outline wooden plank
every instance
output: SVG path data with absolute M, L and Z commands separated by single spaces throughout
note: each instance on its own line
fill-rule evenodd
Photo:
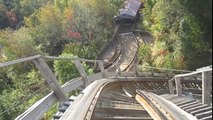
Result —
M 24 58 L 11 61 L 3 63 L 0 63 L 0 67 L 6 67 L 7 66 L 16 64 L 29 61 L 37 58 L 41 57 L 41 55 L 35 55 L 37 56 L 28 57 Z
M 134 70 L 135 76 L 139 76 L 138 69 L 138 65 L 136 64 L 134 64 Z
M 118 76 L 121 76 L 122 74 L 121 67 L 120 69 L 120 64 L 117 63 L 116 66 L 117 70 L 116 70 L 118 74 Z
M 153 118 L 151 117 L 145 117 L 139 116 L 141 117 L 136 117 L 122 116 L 112 116 L 108 117 L 104 116 L 95 116 L 94 120 L 153 120 Z M 126 113 L 127 116 L 129 113 Z
M 77 98 L 71 107 L 68 108 L 64 114 L 60 119 L 61 120 L 84 120 L 84 119 L 88 112 L 90 108 L 91 104 L 92 103 L 94 98 L 98 92 L 99 91 L 101 91 L 104 86 L 110 81 L 114 81 L 112 80 L 102 79 L 104 80 L 96 81 L 92 83 L 83 91 L 82 92 L 80 95 L 80 99 Z
M 212 71 L 212 68 L 208 69 L 206 69 L 201 71 L 197 71 L 186 74 L 175 75 L 177 76 L 174 77 L 185 77 L 196 76 L 194 75 L 199 74 L 203 72 L 208 72 Z
M 15 120 L 38 120 L 42 117 L 45 112 L 46 114 L 46 110 L 47 112 L 57 100 L 57 99 L 53 92 L 51 93 L 40 100 L 38 101 L 26 111 L 22 114 L 18 116 Z
M 142 66 L 139 68 L 144 68 L 158 70 L 169 71 L 174 72 L 178 72 L 189 73 L 194 71 L 181 70 L 171 69 L 164 68 L 150 67 L 146 67 Z
M 37 120 L 41 118 L 52 106 L 57 100 L 57 98 L 52 91 L 51 93 L 46 96 L 40 100 L 38 101 L 27 110 L 16 118 L 15 120 Z M 82 78 L 77 78 L 73 79 L 63 85 L 62 88 L 65 92 L 65 94 L 69 93 L 69 92 L 74 90 L 78 88 L 83 85 L 83 83 L 81 79 Z
M 184 80 L 184 79 L 180 81 L 183 83 L 191 83 L 202 84 L 202 81 L 200 80 Z
M 86 86 L 90 84 L 90 82 L 89 82 L 87 74 L 80 61 L 81 60 L 74 60 L 75 65 L 79 72 L 81 76 L 84 83 L 85 86 L 86 84 Z
M 176 87 L 176 91 L 178 96 L 182 96 L 182 91 L 181 78 L 180 77 L 176 77 L 175 80 Z
M 211 91 L 212 85 L 211 72 L 203 72 L 202 75 L 202 102 L 203 104 L 207 104 L 210 105 L 211 101 Z
M 163 118 L 161 118 L 161 117 L 158 113 L 158 111 L 151 106 L 150 103 L 148 103 L 146 99 L 137 94 L 136 96 L 136 100 L 141 104 L 150 115 L 153 119 L 159 120 L 163 120 Z
M 95 74 L 88 76 L 88 79 L 90 83 L 95 81 L 98 80 L 102 79 L 103 77 L 101 73 L 96 73 L 98 74 Z
M 212 68 L 212 64 L 211 66 L 208 66 L 196 69 L 196 71 L 201 71 L 205 70 L 210 69 Z
M 98 64 L 102 74 L 103 78 L 107 78 L 106 72 L 104 68 L 103 62 L 102 61 L 98 61 Z
M 63 85 L 62 84 L 62 88 L 65 93 L 66 94 L 74 90 L 79 88 L 80 86 L 84 85 L 82 79 L 83 78 L 78 77 L 80 78 L 75 78 L 69 81 Z
M 43 58 L 38 58 L 34 60 L 33 61 L 37 68 L 40 72 L 41 75 L 45 78 L 46 82 L 54 92 L 54 93 L 56 96 L 60 101 L 64 101 L 68 100 L 68 98 L 65 94 L 63 90 L 61 88 L 55 76 L 52 72 L 51 70 Z
M 175 94 L 175 88 L 173 84 L 173 81 L 168 81 L 169 86 L 169 90 L 170 94 Z

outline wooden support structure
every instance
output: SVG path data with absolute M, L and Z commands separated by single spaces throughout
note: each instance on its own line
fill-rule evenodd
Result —
M 175 94 L 175 88 L 173 82 L 175 81 L 171 80 L 169 82 L 168 80 L 169 90 L 170 94 Z
M 40 119 L 45 112 L 58 100 L 63 101 L 67 101 L 68 99 L 69 98 L 65 95 L 71 91 L 76 89 L 84 85 L 89 85 L 91 81 L 92 82 L 99 79 L 109 77 L 115 77 L 118 73 L 118 76 L 132 76 L 132 72 L 131 74 L 123 72 L 123 74 L 119 63 L 117 63 L 115 67 L 117 71 L 109 74 L 104 68 L 102 61 L 96 60 L 89 60 L 78 58 L 65 58 L 53 57 L 49 56 L 43 57 L 40 55 L 35 55 L 37 56 L 28 57 L 8 62 L 4 63 L 0 63 L 0 68 L 2 67 L 6 67 L 10 65 L 18 64 L 24 62 L 33 61 L 34 64 L 46 81 L 46 82 L 53 91 L 49 94 L 40 100 L 38 101 L 32 106 L 24 113 L 16 118 L 15 120 L 27 120 Z M 212 66 L 208 67 L 206 67 L 201 69 L 197 69 L 197 71 L 190 73 L 178 75 L 176 75 L 174 79 L 173 79 L 168 82 L 169 86 L 169 90 L 170 94 L 175 94 L 175 90 L 178 96 L 182 96 L 183 91 L 182 89 L 182 85 L 186 82 L 182 79 L 185 77 L 196 77 L 197 74 L 201 74 L 202 73 L 202 103 L 210 105 L 211 103 L 211 96 L 212 96 L 211 92 L 212 88 Z M 57 60 L 73 60 L 78 70 L 82 77 L 76 78 L 68 82 L 61 87 L 57 81 L 57 79 L 46 62 L 45 59 Z M 99 67 L 100 67 L 101 73 L 96 74 L 91 76 L 88 76 L 82 64 L 81 65 L 81 61 L 96 63 L 98 63 Z M 157 73 L 151 72 L 153 73 L 144 73 L 142 74 L 148 74 L 143 76 L 146 76 L 152 74 L 156 77 L 161 77 L 162 75 Z M 134 73 L 137 77 L 140 72 L 138 70 L 137 66 L 135 63 L 134 69 Z M 155 68 L 151 67 L 149 68 L 156 69 L 164 70 L 166 69 L 159 68 Z M 201 82 L 201 81 L 197 81 L 195 80 L 191 82 L 197 83 Z M 88 99 L 92 99 L 91 94 L 87 94 L 90 98 Z M 101 85 L 96 83 L 96 82 L 93 83 L 99 86 Z M 135 77 L 134 79 L 138 80 L 139 79 Z M 177 71 L 172 69 L 171 69 L 171 71 Z M 128 80 L 132 79 L 134 78 L 128 78 Z M 98 87 L 94 87 L 95 90 Z M 117 78 L 116 80 L 120 79 L 121 78 Z M 179 72 L 181 72 L 180 69 Z M 183 71 L 186 72 L 188 71 Z M 84 99 L 83 102 L 85 101 Z
M 68 98 L 65 94 L 63 90 L 61 88 L 58 82 L 57 83 L 57 79 L 47 64 L 43 58 L 37 58 L 33 60 L 33 61 L 37 68 L 40 72 L 41 74 L 45 79 L 47 83 L 54 92 L 55 96 L 61 101 L 65 101 L 69 99 Z
M 207 104 L 210 105 L 211 101 L 211 90 L 212 92 L 211 88 L 212 90 L 212 85 L 211 72 L 203 72 L 202 75 L 202 102 L 203 104 Z
M 182 88 L 181 81 L 181 77 L 176 77 L 175 80 L 176 87 L 176 91 L 178 96 L 182 96 Z
M 98 61 L 98 64 L 102 74 L 103 78 L 107 78 L 107 76 L 106 72 L 104 68 L 103 62 L 102 61 Z
M 116 65 L 117 71 L 116 69 L 118 76 L 121 76 L 122 74 L 121 67 L 120 69 L 120 64 L 118 62 Z
M 74 59 L 74 62 L 76 66 L 76 67 L 78 70 L 81 76 L 84 83 L 85 86 L 86 84 L 86 86 L 90 84 L 90 82 L 89 82 L 87 74 L 85 70 L 82 65 L 80 60 L 76 59 L 75 61 Z
M 136 64 L 134 64 L 134 72 L 136 77 L 140 76 L 139 75 L 138 70 L 138 65 Z

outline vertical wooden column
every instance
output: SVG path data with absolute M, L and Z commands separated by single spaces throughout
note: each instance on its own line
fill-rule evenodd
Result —
M 211 72 L 203 72 L 202 75 L 202 102 L 203 104 L 207 104 L 210 105 L 211 101 L 211 91 L 212 85 Z
M 136 77 L 140 76 L 139 75 L 138 72 L 138 65 L 136 64 L 134 64 L 134 72 Z
M 104 68 L 103 62 L 102 61 L 98 61 L 98 64 L 102 74 L 103 78 L 107 78 L 107 76 L 106 72 Z
M 62 89 L 57 81 L 57 79 L 47 64 L 43 58 L 36 58 L 38 59 L 34 59 L 33 61 L 37 68 L 40 72 L 41 74 L 45 79 L 50 88 L 54 91 L 55 96 L 61 101 L 65 101 L 69 99 L 68 98 Z
M 182 91 L 181 78 L 180 77 L 176 77 L 175 79 L 176 87 L 176 91 L 178 96 L 182 96 Z
M 175 81 L 172 80 L 168 81 L 169 86 L 169 90 L 170 94 L 175 94 L 175 88 L 173 84 L 173 82 Z
M 81 63 L 79 59 L 75 59 L 74 61 L 75 65 L 79 72 L 83 80 L 84 84 L 85 86 L 86 84 L 86 86 L 90 84 L 87 74 Z
M 118 63 L 117 62 L 116 66 L 118 74 L 118 76 L 121 76 L 122 72 L 120 68 L 120 64 Z

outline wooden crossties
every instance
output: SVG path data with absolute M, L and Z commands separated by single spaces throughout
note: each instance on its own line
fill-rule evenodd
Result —
M 16 120 L 27 120 L 40 119 L 45 112 L 52 106 L 55 101 L 64 101 L 68 100 L 67 93 L 78 88 L 83 85 L 87 86 L 88 85 L 93 81 L 98 79 L 110 77 L 114 77 L 118 74 L 118 76 L 142 76 L 138 70 L 137 65 L 133 66 L 135 68 L 132 74 L 126 73 L 122 73 L 119 63 L 117 65 L 117 71 L 118 73 L 108 73 L 104 68 L 102 61 L 98 60 L 89 60 L 78 58 L 69 58 L 53 57 L 49 56 L 43 57 L 40 55 L 35 55 L 37 56 L 28 57 L 4 63 L 0 63 L 0 68 L 5 67 L 11 65 L 18 64 L 23 62 L 32 61 L 40 72 L 40 73 L 44 78 L 46 82 L 53 91 L 48 95 L 37 102 L 32 106 L 25 112 L 16 118 Z M 210 98 L 211 100 L 212 80 L 211 81 L 212 73 L 212 67 L 205 67 L 207 68 L 199 69 L 194 72 L 186 74 L 176 75 L 173 79 L 168 82 L 169 86 L 169 90 L 171 94 L 175 94 L 175 90 L 178 96 L 182 96 L 184 89 L 184 82 L 186 81 L 185 77 L 196 77 L 198 73 L 199 75 L 202 74 L 202 103 L 206 105 L 211 103 Z M 46 62 L 45 59 L 56 60 L 67 60 L 71 62 L 72 61 L 74 62 L 81 76 L 82 77 L 76 78 L 74 79 L 66 83 L 66 84 L 62 86 L 61 87 L 57 81 L 57 79 Z M 81 62 L 86 62 L 97 63 L 101 71 L 101 73 L 95 74 L 91 76 L 88 76 Z M 155 84 L 152 84 L 154 87 L 151 88 L 155 89 L 159 86 Z M 151 83 L 146 85 L 142 84 L 143 85 L 148 88 Z M 199 79 L 196 79 L 195 82 L 200 82 L 201 84 L 201 80 L 197 81 Z M 88 95 L 92 100 L 91 94 L 88 93 Z M 166 82 L 164 86 L 168 87 Z M 159 78 L 161 76 L 155 76 Z M 192 80 L 188 80 L 192 82 L 194 81 Z M 94 88 L 98 90 L 95 86 Z M 151 69 L 155 69 L 157 68 L 153 68 Z M 130 80 L 130 78 L 127 79 Z M 158 73 L 153 73 L 156 74 Z M 139 78 L 134 78 L 137 79 Z M 117 78 L 116 81 L 118 80 Z M 168 90 L 167 88 L 165 89 Z

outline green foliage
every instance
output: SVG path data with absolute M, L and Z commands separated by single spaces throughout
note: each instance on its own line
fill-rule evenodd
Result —
M 32 105 L 42 97 L 48 93 L 45 92 L 49 91 L 48 88 L 37 71 L 33 69 L 31 71 L 27 71 L 23 72 L 23 69 L 21 74 L 17 73 L 14 72 L 16 71 L 11 71 L 11 69 L 15 69 L 11 67 L 11 68 L 5 70 L 5 71 L 7 74 L 8 79 L 12 80 L 11 81 L 11 83 L 7 83 L 4 90 L 1 91 L 0 98 L 0 110 L 2 115 L 0 115 L 0 118 L 2 118 L 2 120 L 12 120 L 27 109 L 28 107 Z M 2 85 L 2 83 L 0 86 L 1 89 Z M 5 84 L 5 81 L 2 82 Z
M 52 0 L 20 0 L 20 6 L 21 12 L 23 17 L 29 16 L 35 12 L 41 7 L 45 5 L 50 2 L 52 2 Z
M 70 60 L 58 60 L 54 62 L 54 70 L 58 78 L 60 83 L 63 84 L 67 81 L 73 78 L 77 77 L 81 76 L 80 75 L 77 69 L 76 68 L 74 63 Z M 69 54 L 65 53 L 59 56 L 61 57 L 72 58 L 76 58 L 73 54 Z
M 108 4 L 109 4 L 112 10 L 114 10 L 115 13 L 118 13 L 119 8 L 120 9 L 124 2 L 124 0 L 103 0 Z
M 51 120 L 53 115 L 57 112 L 58 107 L 58 103 L 55 103 L 49 110 L 48 112 L 44 114 L 44 117 L 40 120 Z
M 72 79 L 78 77 L 80 77 L 80 75 L 76 67 L 75 68 L 75 64 L 70 60 L 56 60 L 54 63 L 54 70 L 58 78 L 60 83 L 63 84 Z M 62 53 L 64 54 L 60 55 L 60 57 L 71 58 L 78 58 L 71 53 Z M 88 68 L 90 67 L 88 66 L 84 63 L 83 65 L 86 71 L 90 74 L 94 73 L 93 72 L 93 70 Z
M 68 7 L 68 0 L 54 0 L 54 5 L 57 7 L 62 11 L 64 11 L 64 9 Z
M 145 44 L 141 44 L 143 45 L 140 45 L 139 52 L 138 57 L 139 55 L 139 59 L 143 61 L 143 63 L 151 63 L 149 64 L 153 63 L 151 61 L 152 58 L 151 57 L 151 47 L 150 49 L 151 46 Z
M 39 49 L 35 46 L 35 41 L 34 43 L 33 39 L 30 34 L 30 29 L 26 28 L 22 27 L 24 28 L 20 28 L 18 31 L 14 31 L 9 29 L 6 31 L 2 31 L 2 33 L 0 37 L 0 44 L 3 45 L 2 53 L 4 56 L 4 60 L 12 60 L 27 56 L 31 56 L 39 53 Z
M 3 0 L 0 0 L 0 21 L 1 25 L 0 23 L 0 29 L 6 27 L 8 23 L 7 24 L 6 17 L 6 13 L 5 15 L 6 11 L 6 8 L 4 4 Z
M 152 0 L 146 0 L 145 8 L 143 12 L 145 16 L 144 19 L 144 26 L 153 33 L 155 40 L 154 46 L 152 49 L 152 57 L 156 66 L 161 67 L 173 68 L 182 69 L 188 69 L 193 70 L 200 67 L 205 66 L 212 64 L 211 55 L 212 57 L 212 50 L 211 41 L 212 35 L 204 26 L 210 26 L 211 16 L 212 16 L 208 10 L 212 8 L 208 5 L 197 0 L 193 1 L 169 0 L 162 0 L 158 1 Z M 202 13 L 209 14 L 204 18 L 208 18 L 208 22 L 204 23 L 203 20 L 204 15 Z M 208 4 L 210 0 L 207 0 Z M 205 58 L 205 60 L 202 59 Z
M 63 46 L 63 42 L 64 44 L 66 40 L 64 37 L 63 19 L 62 18 L 60 15 L 60 12 L 51 4 L 47 4 L 47 5 L 39 9 L 39 11 L 38 11 L 30 17 L 25 19 L 26 22 L 28 26 L 32 28 L 31 35 L 36 43 L 36 45 L 40 47 L 40 48 L 44 53 L 48 53 L 51 55 L 56 55 L 60 54 L 61 50 Z
M 122 4 L 123 0 L 115 1 L 111 1 L 89 0 L 85 1 L 79 0 L 14 0 L 8 0 L 9 2 L 5 4 L 5 0 L 0 0 L 0 62 L 4 62 L 20 58 L 37 54 L 47 54 L 57 56 L 61 54 L 62 57 L 72 57 L 77 56 L 82 58 L 95 59 L 98 53 L 104 46 L 111 36 L 113 29 L 112 17 L 116 14 L 117 10 Z M 16 106 L 10 109 L 0 116 L 0 119 L 5 120 L 12 120 L 27 109 L 30 106 L 50 91 L 37 71 L 32 63 L 26 62 L 26 63 L 10 66 L 0 70 L 0 114 L 12 106 Z M 62 84 L 73 78 L 80 76 L 74 64 L 70 61 L 55 61 L 53 66 L 57 76 Z M 56 106 L 54 106 L 44 117 L 43 119 L 51 119 L 52 115 L 56 110 Z M 83 63 L 87 73 L 92 75 L 93 70 L 88 68 L 93 65 L 89 64 Z M 71 37 L 68 35 L 73 33 L 81 35 L 79 38 Z

